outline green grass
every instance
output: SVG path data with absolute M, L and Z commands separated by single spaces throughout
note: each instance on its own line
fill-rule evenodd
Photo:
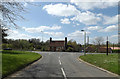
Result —
M 88 56 L 88 54 L 85 56 L 80 56 L 81 59 L 95 65 L 103 68 L 117 74 L 120 74 L 120 72 L 118 72 L 118 54 L 109 54 L 108 56 L 105 54 L 89 54 Z
M 3 51 L 2 56 L 2 76 L 4 77 L 16 71 L 21 69 L 22 68 L 23 68 L 27 65 L 40 58 L 41 58 L 41 55 L 36 53 L 31 52 L 17 51 Z

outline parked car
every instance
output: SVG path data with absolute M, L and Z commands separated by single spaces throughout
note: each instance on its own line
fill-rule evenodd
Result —
M 12 50 L 12 48 L 4 48 L 6 49 L 2 49 L 5 50 Z

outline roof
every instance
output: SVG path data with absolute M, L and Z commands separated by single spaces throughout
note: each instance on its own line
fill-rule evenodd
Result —
M 55 47 L 64 47 L 65 43 L 65 41 L 51 41 L 50 44 L 50 46 Z
M 105 47 L 100 47 L 98 50 L 102 52 L 106 52 L 107 50 L 107 48 Z M 111 50 L 111 48 L 108 48 L 109 53 Z
M 99 48 L 95 47 L 97 48 L 92 47 L 88 47 L 87 49 L 86 47 L 86 51 L 95 51 L 102 52 L 106 52 L 107 50 L 107 48 L 105 47 L 97 47 Z M 111 48 L 108 48 L 108 51 L 111 52 Z
M 120 49 L 120 47 L 113 47 L 115 48 L 111 47 L 109 47 L 113 50 L 114 49 Z

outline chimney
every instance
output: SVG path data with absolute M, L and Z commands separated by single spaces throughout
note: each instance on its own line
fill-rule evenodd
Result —
M 50 38 L 50 42 L 49 45 L 51 44 L 52 40 L 51 36 Z M 52 47 L 50 46 L 50 51 L 52 51 Z
M 67 48 L 67 37 L 65 37 L 65 51 Z
M 52 42 L 52 38 L 50 36 L 50 42 Z

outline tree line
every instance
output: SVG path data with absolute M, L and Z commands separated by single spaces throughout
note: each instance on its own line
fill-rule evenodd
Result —
M 16 39 L 18 40 L 10 39 L 6 39 L 6 42 L 2 44 L 2 49 L 6 49 L 19 50 L 39 50 L 43 51 L 46 50 L 47 52 L 49 45 L 49 41 L 44 42 L 40 42 L 40 40 L 35 38 L 33 38 L 28 40 L 22 39 Z
M 6 50 L 6 49 L 19 50 L 36 50 L 45 51 L 49 51 L 49 45 L 50 41 L 48 39 L 46 42 L 40 41 L 40 39 L 33 38 L 28 40 L 22 39 L 15 39 L 17 40 L 11 39 L 4 39 L 5 41 L 4 43 L 3 41 L 2 48 Z M 67 44 L 67 50 L 66 51 L 70 52 L 75 51 L 76 51 L 76 52 L 80 50 L 80 47 L 83 45 L 79 44 L 76 44 L 78 43 L 74 40 L 69 40 Z

